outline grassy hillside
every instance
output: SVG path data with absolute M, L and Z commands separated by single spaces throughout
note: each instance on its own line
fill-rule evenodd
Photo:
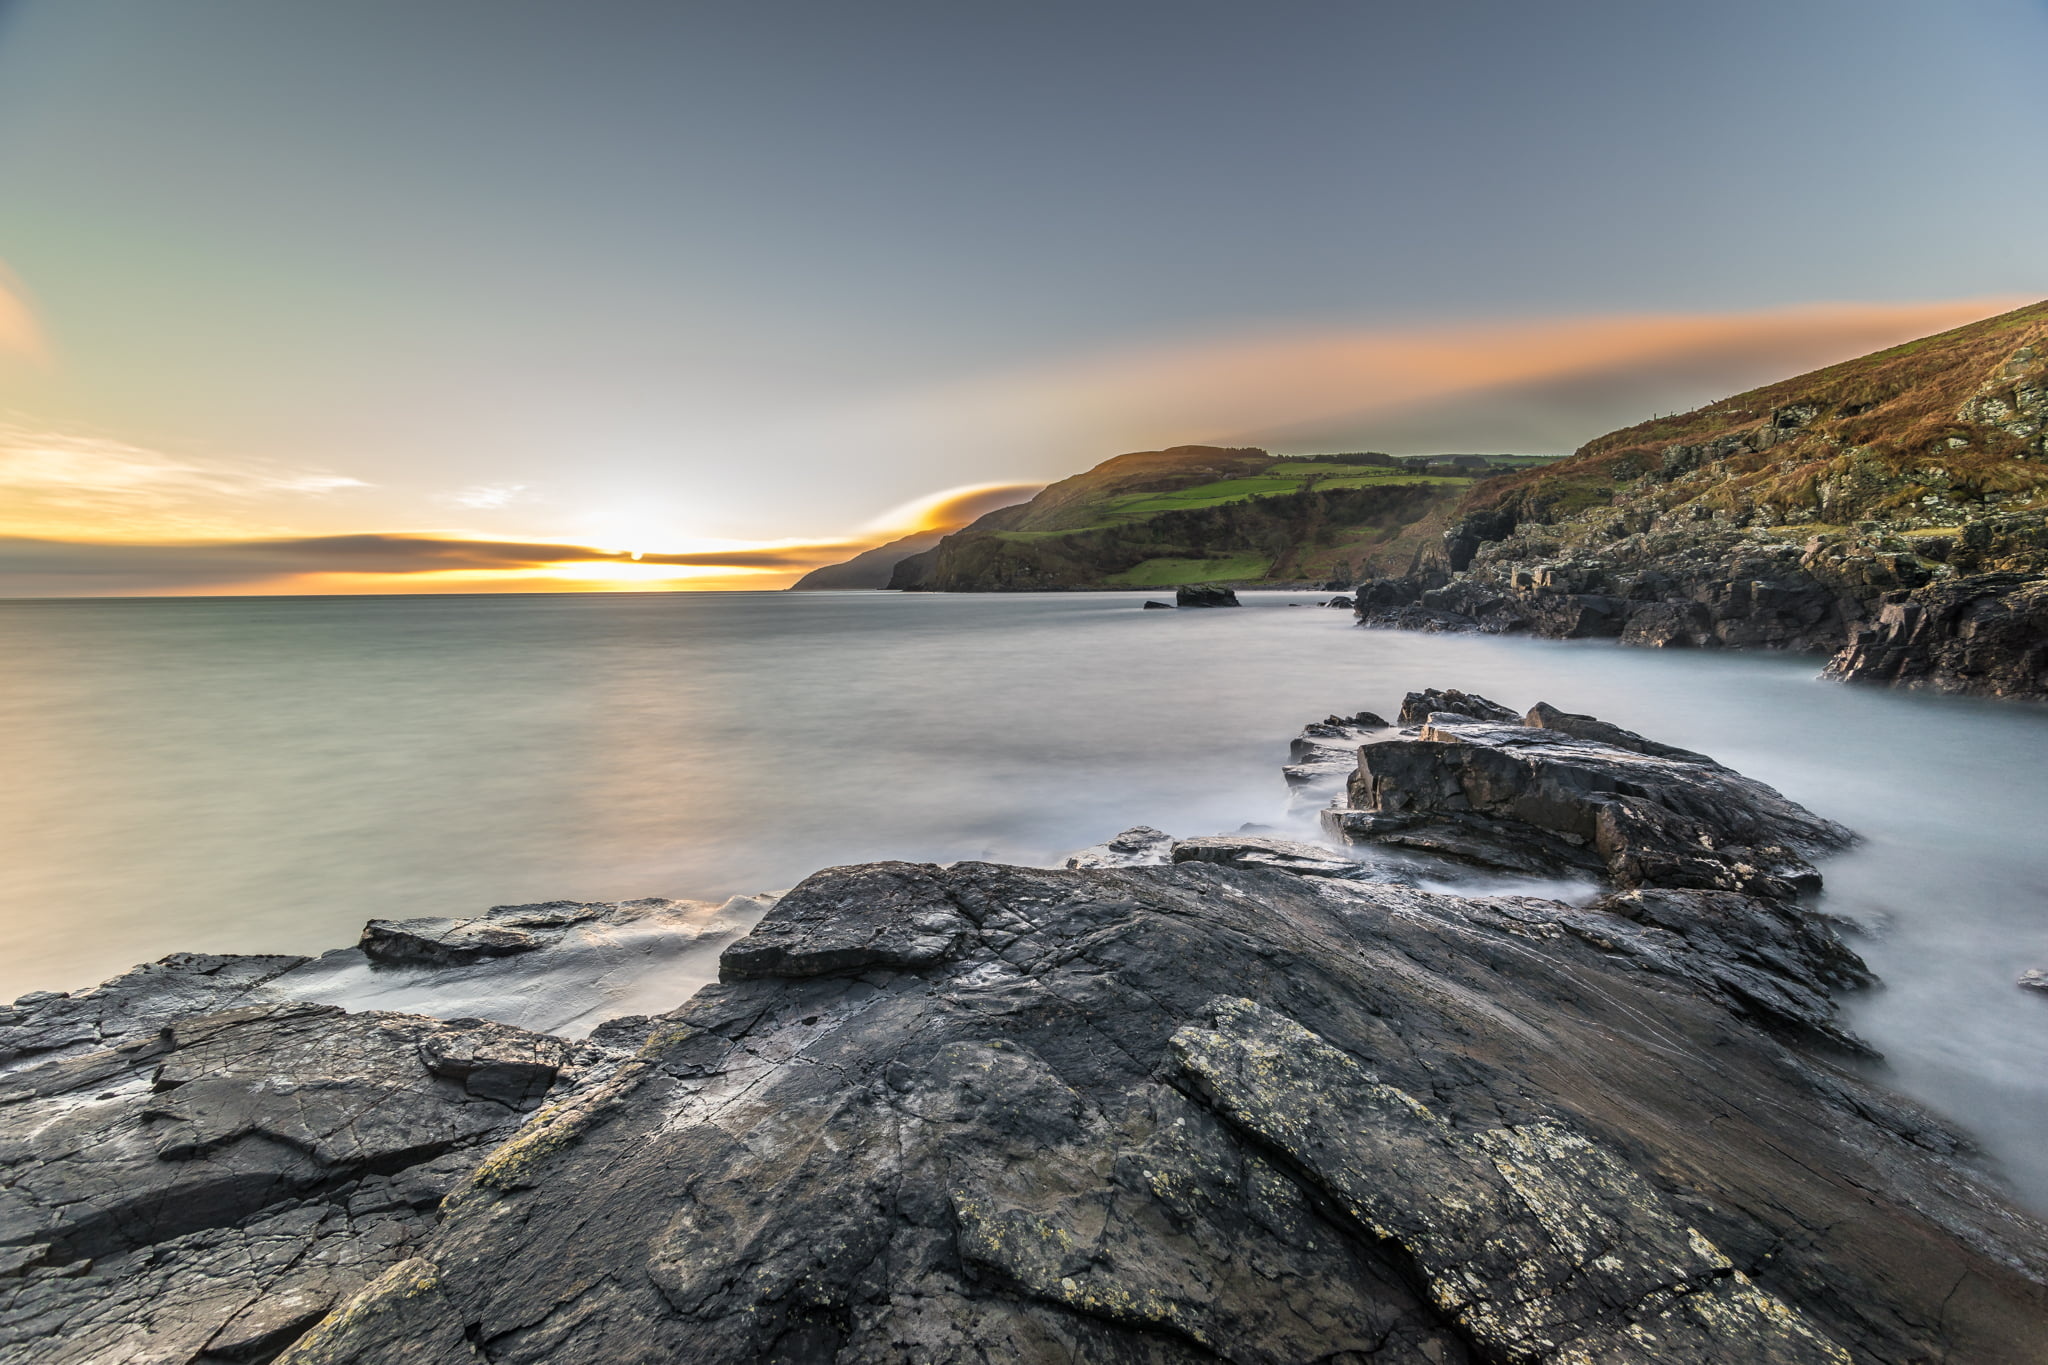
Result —
M 2048 462 L 2041 461 L 2044 387 L 2048 387 L 2048 301 L 1736 395 L 1681 415 L 1655 419 L 1599 437 L 1566 461 L 1489 481 L 1464 498 L 1464 511 L 1503 510 L 1523 520 L 1554 522 L 1607 505 L 1623 490 L 1667 483 L 1704 509 L 1742 524 L 1844 526 L 1867 520 L 1944 524 L 1990 501 L 2010 511 L 2039 509 L 2048 490 Z M 1683 478 L 1704 467 L 1715 474 L 1708 488 Z
M 1467 467 L 1417 467 L 1377 454 L 1288 457 L 1245 448 L 1179 447 L 1122 455 L 1045 489 L 1030 503 L 992 513 L 907 566 L 896 584 L 950 590 L 1011 590 L 1038 587 L 1159 587 L 1198 582 L 1260 583 L 1330 581 L 1404 568 L 1421 546 L 1437 541 L 1458 498 L 1492 470 L 1480 457 L 1460 457 Z

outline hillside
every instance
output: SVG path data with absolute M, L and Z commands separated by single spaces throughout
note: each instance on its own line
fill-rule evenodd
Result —
M 1460 497 L 1482 477 L 1510 464 L 1512 457 L 1444 456 L 1427 465 L 1373 453 L 1284 458 L 1257 449 L 1188 446 L 1122 455 L 1046 488 L 1028 503 L 990 513 L 925 553 L 899 563 L 890 587 L 952 591 L 1000 591 L 1057 588 L 1146 588 L 1188 583 L 1279 584 L 1351 579 L 1408 567 L 1421 547 L 1436 543 Z
M 1477 483 L 1462 496 L 1443 538 L 1408 571 L 1383 570 L 1361 588 L 1361 615 L 1374 624 L 1615 637 L 1636 645 L 1783 648 L 1835 654 L 1831 675 L 1957 692 L 2048 698 L 2048 446 L 2048 303 L 2042 303 L 1602 436 L 1562 462 Z

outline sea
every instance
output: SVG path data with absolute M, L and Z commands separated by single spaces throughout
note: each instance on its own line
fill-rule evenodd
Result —
M 1823 908 L 1860 924 L 1854 943 L 1884 982 L 1849 999 L 1850 1024 L 1885 1054 L 1875 1073 L 1975 1137 L 2028 1203 L 2048 1209 L 2048 997 L 2014 986 L 2022 969 L 2048 966 L 2048 708 L 1846 687 L 1817 681 L 1818 660 L 1762 654 L 1628 650 L 1606 643 L 1364 631 L 1316 594 L 1246 593 L 1242 610 L 1145 611 L 1145 594 L 719 593 L 0 601 L 0 996 L 80 988 L 172 951 L 308 953 L 353 944 L 365 919 L 473 915 L 497 904 L 662 897 L 709 901 L 786 888 L 818 868 L 855 861 L 981 859 L 1045 865 L 1139 823 L 1183 837 L 1258 827 L 1311 830 L 1279 771 L 1304 723 L 1367 708 L 1392 717 L 1407 690 L 1456 686 L 1521 709 L 1543 700 L 1709 754 L 1860 832 L 1860 845 L 1825 862 Z

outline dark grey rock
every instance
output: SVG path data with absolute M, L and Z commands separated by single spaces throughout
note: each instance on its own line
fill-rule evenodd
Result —
M 1803 808 L 1765 785 L 1685 751 L 1652 752 L 1638 735 L 1550 709 L 1542 727 L 1472 721 L 1466 713 L 1435 712 L 1415 736 L 1361 747 L 1346 806 L 1324 811 L 1324 826 L 1332 836 L 1354 842 L 1383 843 L 1533 876 L 1570 871 L 1604 876 L 1618 887 L 1652 886 L 1732 890 L 1786 898 L 1819 886 L 1809 855 L 1845 847 L 1853 837 L 1846 829 Z M 1437 696 L 1455 698 L 1463 694 L 1411 694 L 1404 717 Z M 1579 736 L 1550 722 L 1619 739 L 1621 744 Z
M 1209 585 L 1183 585 L 1176 590 L 1176 606 L 1181 607 L 1236 607 L 1241 605 L 1233 589 Z
M 11 1008 L 0 1009 L 0 1072 L 23 1064 L 100 1049 L 152 1034 L 170 1020 L 229 1008 L 263 996 L 262 988 L 280 975 L 309 961 L 305 957 L 277 955 L 253 956 L 175 953 L 76 995 L 40 991 L 19 998 Z
M 1199 837 L 1178 841 L 1172 849 L 1172 862 L 1209 862 L 1240 867 L 1261 867 L 1304 875 L 1386 880 L 1386 875 L 1323 846 L 1275 837 L 1241 834 Z
M 1142 609 L 1150 610 L 1169 609 L 1174 609 L 1174 604 L 1162 602 L 1154 600 L 1148 600 L 1143 603 Z
M 527 1127 L 449 1198 L 402 1301 L 387 1283 L 318 1328 L 319 1363 L 455 1360 L 456 1334 L 497 1365 L 648 1360 L 1389 1361 L 1522 1361 L 2031 1362 L 2048 1321 L 2048 1234 L 1992 1194 L 1940 1126 L 1777 1030 L 1700 961 L 1746 933 L 1742 916 L 1781 913 L 1697 893 L 1639 893 L 1626 913 L 1513 896 L 1475 899 L 1194 861 L 1111 871 L 885 864 L 820 872 L 785 898 L 756 932 L 772 950 L 727 949 L 730 977 L 663 1021 L 634 1061 Z M 1800 933 L 1784 928 L 1746 964 L 1770 974 L 1778 957 L 1822 980 Z M 848 953 L 849 925 L 872 944 L 908 915 L 933 920 L 915 939 Z
M 2035 991 L 2048 992 L 2048 972 L 2041 969 L 2027 969 L 2017 978 L 2017 983 L 2021 988 Z
M 1407 693 L 1398 712 L 1400 725 L 1425 725 L 1435 714 L 1446 714 L 1479 720 L 1513 724 L 1521 719 L 1515 711 L 1476 694 L 1470 694 L 1454 689 L 1427 689 L 1423 691 Z

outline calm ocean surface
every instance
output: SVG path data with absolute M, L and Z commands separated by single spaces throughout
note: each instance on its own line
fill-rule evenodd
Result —
M 1711 754 L 1864 833 L 1864 846 L 1825 865 L 1828 907 L 1876 926 L 1858 945 L 1887 984 L 1852 1003 L 1855 1025 L 1890 1057 L 1889 1078 L 1982 1138 L 2038 1205 L 2048 1198 L 2048 1001 L 2013 987 L 2022 968 L 2048 965 L 2048 710 L 1830 687 L 1811 660 L 1622 650 L 1602 645 L 1360 632 L 1346 612 L 1283 608 L 1310 597 L 1257 593 L 1244 611 L 1141 612 L 1140 595 L 756 594 L 0 602 L 0 999 L 33 989 L 75 989 L 172 950 L 313 952 L 353 943 L 365 918 L 473 914 L 493 904 L 551 899 L 704 898 L 783 887 L 831 863 L 884 858 L 1045 861 L 1141 822 L 1189 836 L 1286 818 L 1279 766 L 1299 726 L 1333 711 L 1393 710 L 1404 691 L 1431 685 L 1473 689 L 1520 709 L 1542 699 Z

